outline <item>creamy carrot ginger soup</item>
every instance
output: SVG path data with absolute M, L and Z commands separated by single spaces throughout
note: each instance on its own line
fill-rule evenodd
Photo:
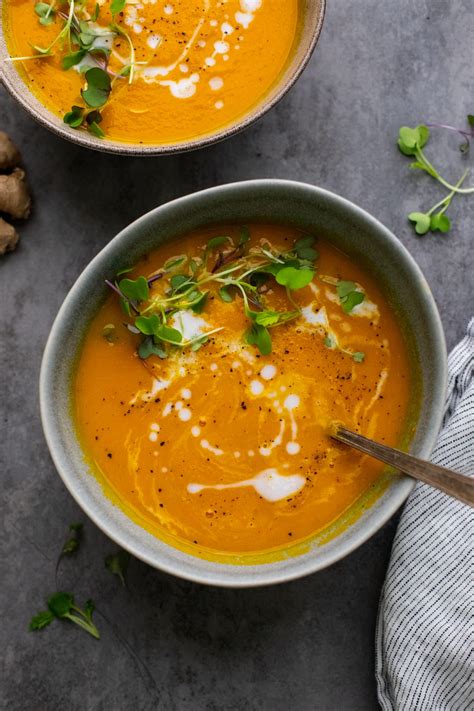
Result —
M 389 445 L 398 445 L 406 433 L 411 389 L 407 351 L 394 314 L 374 279 L 333 246 L 290 228 L 271 225 L 208 227 L 157 248 L 129 272 L 110 277 L 110 295 L 90 325 L 80 354 L 73 389 L 74 412 L 83 449 L 111 496 L 150 532 L 180 547 L 184 542 L 200 555 L 246 553 L 281 548 L 311 536 L 339 518 L 380 477 L 382 465 L 329 439 L 328 427 L 335 420 Z
M 42 103 L 65 120 L 72 130 L 87 130 L 95 135 L 121 141 L 165 144 L 194 138 L 215 131 L 244 116 L 270 89 L 289 59 L 297 31 L 299 15 L 298 0 L 163 0 L 49 0 L 35 3 L 28 0 L 6 0 L 4 21 L 10 53 L 26 82 Z

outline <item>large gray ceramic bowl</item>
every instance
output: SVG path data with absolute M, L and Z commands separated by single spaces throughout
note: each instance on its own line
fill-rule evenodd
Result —
M 125 228 L 94 258 L 75 283 L 56 318 L 44 353 L 40 382 L 41 413 L 46 438 L 55 464 L 65 484 L 80 506 L 105 533 L 134 555 L 155 567 L 181 577 L 207 584 L 237 587 L 262 585 L 286 581 L 320 570 L 348 554 L 369 538 L 389 519 L 410 493 L 414 483 L 406 477 L 387 475 L 385 485 L 345 515 L 346 525 L 316 536 L 306 552 L 296 556 L 290 546 L 287 557 L 273 563 L 260 563 L 257 555 L 252 565 L 233 565 L 206 561 L 163 543 L 131 520 L 106 497 L 86 462 L 75 432 L 71 414 L 71 384 L 75 360 L 87 327 L 106 296 L 104 281 L 164 241 L 201 226 L 219 223 L 265 221 L 295 226 L 325 238 L 358 261 L 374 274 L 397 313 L 413 355 L 413 370 L 419 369 L 421 402 L 409 451 L 424 458 L 430 455 L 441 423 L 446 381 L 446 351 L 440 319 L 427 283 L 413 259 L 393 234 L 366 212 L 337 195 L 306 184 L 277 180 L 259 180 L 221 186 L 183 197 L 155 209 Z
M 5 3 L 10 0 L 0 0 L 0 81 L 21 106 L 34 118 L 56 134 L 78 144 L 97 150 L 112 153 L 141 156 L 177 153 L 203 147 L 227 138 L 244 129 L 260 118 L 282 98 L 297 80 L 307 65 L 320 35 L 324 17 L 326 0 L 299 0 L 301 17 L 300 24 L 288 62 L 269 90 L 249 112 L 230 123 L 213 132 L 184 141 L 168 144 L 151 144 L 129 143 L 97 138 L 85 131 L 71 129 L 57 116 L 43 105 L 30 90 L 18 72 L 15 63 L 8 61 L 9 55 L 2 21 Z

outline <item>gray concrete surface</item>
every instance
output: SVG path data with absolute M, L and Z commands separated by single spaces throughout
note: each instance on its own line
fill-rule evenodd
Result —
M 116 629 L 97 615 L 103 638 L 99 643 L 71 626 L 56 624 L 36 636 L 25 631 L 30 617 L 54 588 L 53 562 L 68 522 L 85 519 L 57 476 L 48 454 L 39 422 L 37 387 L 40 358 L 51 323 L 68 289 L 91 258 L 118 230 L 143 212 L 176 196 L 216 184 L 256 177 L 284 177 L 312 182 L 338 192 L 365 207 L 392 229 L 416 258 L 429 280 L 440 309 L 450 347 L 459 339 L 472 312 L 473 201 L 460 200 L 452 204 L 453 233 L 417 238 L 404 219 L 410 209 L 430 206 L 440 193 L 426 176 L 412 174 L 393 145 L 399 126 L 424 120 L 463 123 L 466 113 L 473 112 L 472 54 L 473 8 L 471 0 L 358 0 L 330 0 L 326 22 L 316 54 L 296 87 L 272 113 L 245 133 L 210 149 L 179 157 L 147 160 L 112 157 L 88 152 L 60 140 L 35 124 L 0 88 L 0 128 L 9 130 L 23 150 L 36 204 L 31 220 L 22 229 L 21 248 L 0 263 L 1 526 L 1 653 L 0 708 L 10 711 L 114 711 L 135 710 L 220 711 L 261 710 L 369 711 L 377 708 L 374 674 L 374 633 L 377 604 L 396 526 L 395 519 L 352 556 L 320 574 L 276 588 L 245 591 L 209 589 L 174 579 L 133 560 L 130 566 L 129 590 L 121 589 L 103 568 L 103 556 L 115 546 L 86 520 L 84 545 L 75 562 L 67 560 L 60 574 L 60 587 L 74 590 L 80 602 L 91 596 Z M 455 137 L 438 135 L 440 152 L 454 177 L 462 170 Z M 138 654 L 149 674 L 132 655 Z

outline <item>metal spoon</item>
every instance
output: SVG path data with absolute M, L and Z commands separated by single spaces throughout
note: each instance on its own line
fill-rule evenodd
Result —
M 331 437 L 371 456 L 429 485 L 442 491 L 448 495 L 474 507 L 474 479 L 406 453 L 379 443 L 346 429 L 343 425 L 334 423 L 330 432 Z

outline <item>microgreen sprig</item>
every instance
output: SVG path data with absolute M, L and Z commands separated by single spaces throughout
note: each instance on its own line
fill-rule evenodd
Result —
M 410 168 L 424 171 L 450 192 L 427 212 L 413 211 L 407 217 L 413 224 L 417 234 L 423 235 L 430 231 L 448 232 L 451 226 L 451 222 L 445 213 L 455 195 L 468 195 L 474 193 L 474 187 L 465 188 L 461 187 L 468 173 L 466 170 L 454 186 L 443 178 L 427 157 L 424 149 L 430 137 L 430 131 L 428 126 L 420 125 L 413 128 L 405 126 L 400 128 L 398 142 L 399 150 L 408 157 L 414 157 L 415 161 L 410 164 Z M 437 124 L 438 127 L 455 130 L 463 135 L 465 139 L 463 153 L 469 148 L 469 139 L 473 134 L 472 130 L 466 132 L 444 124 Z M 474 126 L 474 117 L 468 115 L 469 126 Z
M 86 601 L 84 609 L 80 608 L 75 604 L 73 594 L 65 592 L 56 592 L 47 599 L 47 605 L 48 609 L 40 612 L 32 618 L 29 627 L 29 631 L 37 631 L 42 629 L 48 625 L 55 619 L 59 619 L 68 620 L 77 625 L 96 639 L 100 639 L 100 634 L 92 619 L 94 608 L 94 603 L 90 600 Z

